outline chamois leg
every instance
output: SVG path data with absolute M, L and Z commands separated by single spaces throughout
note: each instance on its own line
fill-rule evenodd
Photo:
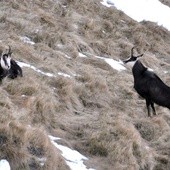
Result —
M 148 112 L 148 117 L 151 117 L 150 110 L 151 101 L 147 99 L 146 100 L 146 104 Z
M 154 107 L 154 103 L 152 102 L 151 101 L 151 105 L 153 112 L 153 114 L 156 115 L 156 111 Z

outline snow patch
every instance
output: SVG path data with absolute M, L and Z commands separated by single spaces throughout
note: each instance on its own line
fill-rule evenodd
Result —
M 20 40 L 24 42 L 25 43 L 27 43 L 33 45 L 36 43 L 32 41 L 31 40 L 31 39 L 25 36 L 21 37 L 20 36 Z
M 143 21 L 144 20 L 148 21 L 155 22 L 159 25 L 161 25 L 170 30 L 170 24 L 169 20 L 170 16 L 170 8 L 167 6 L 163 4 L 158 0 L 119 0 L 103 0 L 101 3 L 104 5 L 108 7 L 112 6 L 112 3 L 118 9 L 123 11 L 124 12 L 129 16 L 135 20 L 139 22 Z
M 87 56 L 81 53 L 79 53 L 79 57 L 86 58 Z
M 66 77 L 71 78 L 71 76 L 67 74 L 60 72 L 58 72 L 58 75 Z
M 100 3 L 103 5 L 107 7 L 111 7 L 115 5 L 114 4 L 112 1 L 108 0 L 104 0 Z
M 65 59 L 66 58 L 71 59 L 71 57 L 70 57 L 66 54 L 64 54 Z
M 106 63 L 107 63 L 114 69 L 118 70 L 119 71 L 126 70 L 126 68 L 121 64 L 124 64 L 120 61 L 118 61 L 111 59 L 104 59 Z
M 54 74 L 50 73 L 46 73 L 29 64 L 22 62 L 17 61 L 17 63 L 18 63 L 20 67 L 27 67 L 32 69 L 37 72 L 50 77 L 56 77 Z
M 126 70 L 127 69 L 123 66 L 123 62 L 121 60 L 117 61 L 113 59 L 109 58 L 101 57 L 99 56 L 95 56 L 95 57 L 103 60 L 108 64 L 114 69 L 116 69 L 118 71 Z
M 3 159 L 1 160 L 0 161 L 0 170 L 10 170 L 11 169 L 10 166 L 9 162 L 7 160 Z
M 117 61 L 113 59 L 109 58 L 108 58 L 97 56 L 94 55 L 94 57 L 98 58 L 99 59 L 103 60 L 108 64 L 114 69 L 118 71 L 126 70 L 126 68 L 122 65 L 124 65 L 122 61 L 121 60 Z M 79 56 L 84 58 L 87 57 L 87 56 L 81 53 L 79 53 Z M 91 55 L 90 53 L 89 55 Z
M 17 61 L 17 63 L 18 63 L 20 67 L 26 67 L 30 68 L 39 73 L 46 76 L 51 77 L 57 77 L 55 75 L 51 73 L 47 73 L 42 71 L 31 65 L 26 63 Z M 58 72 L 58 75 L 66 77 L 71 78 L 71 76 L 67 74 L 60 72 Z
M 78 152 L 79 151 L 73 150 L 67 147 L 56 143 L 56 140 L 58 140 L 61 138 L 52 137 L 54 136 L 49 136 L 50 139 L 53 145 L 59 149 L 62 153 L 62 155 L 64 158 L 67 164 L 70 168 L 72 170 L 95 170 L 93 169 L 86 169 L 88 168 L 84 165 L 83 161 L 84 163 L 84 160 L 88 160 L 88 158 Z

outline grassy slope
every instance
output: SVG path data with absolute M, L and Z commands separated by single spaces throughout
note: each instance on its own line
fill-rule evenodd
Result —
M 157 107 L 158 116 L 148 119 L 145 107 L 145 102 L 139 98 L 133 88 L 133 78 L 130 69 L 119 73 L 101 60 L 95 58 L 93 55 L 109 57 L 115 59 L 124 59 L 128 57 L 131 48 L 134 44 L 138 46 L 137 52 L 144 52 L 144 57 L 142 60 L 146 65 L 154 69 L 157 74 L 170 85 L 169 73 L 164 75 L 163 71 L 169 71 L 170 39 L 170 33 L 162 27 L 159 27 L 154 23 L 147 22 L 137 23 L 116 9 L 103 7 L 97 0 L 48 0 L 22 1 L 16 0 L 12 2 L 0 1 L 0 30 L 1 48 L 5 49 L 8 44 L 12 46 L 14 59 L 31 64 L 46 72 L 50 72 L 57 75 L 58 72 L 63 72 L 73 76 L 70 78 L 66 78 L 62 76 L 52 78 L 39 74 L 28 68 L 23 68 L 24 73 L 24 77 L 13 80 L 5 79 L 1 85 L 0 112 L 1 112 L 0 141 L 2 145 L 0 151 L 0 158 L 7 158 L 14 169 L 27 169 L 31 168 L 40 169 L 38 162 L 38 158 L 46 157 L 47 161 L 43 169 L 68 169 L 57 152 L 50 143 L 46 135 L 49 134 L 63 138 L 63 143 L 78 150 L 92 158 L 87 164 L 99 170 L 109 169 L 141 169 L 168 170 L 170 165 L 170 121 L 169 110 L 161 107 Z M 20 40 L 20 36 L 29 36 L 36 44 L 33 46 L 24 43 Z M 79 58 L 79 52 L 88 54 L 89 58 Z M 65 56 L 70 56 L 70 60 Z

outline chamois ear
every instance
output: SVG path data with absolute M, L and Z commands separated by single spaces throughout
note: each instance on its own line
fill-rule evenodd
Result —
M 141 57 L 145 54 L 141 54 L 137 56 L 137 58 Z
M 8 46 L 9 48 L 4 51 L 2 51 L 1 56 L 5 56 L 4 55 L 8 57 L 11 57 L 12 51 L 11 52 L 11 48 L 12 47 Z
M 134 56 L 134 50 L 136 47 L 135 45 L 133 48 L 132 46 L 131 53 L 131 57 L 138 57 L 136 58 L 141 57 L 143 56 L 143 54 L 137 55 L 139 56 Z
M 134 48 L 136 48 L 136 46 L 134 46 L 133 48 L 132 46 L 131 53 L 131 57 L 135 56 L 133 55 L 134 53 Z

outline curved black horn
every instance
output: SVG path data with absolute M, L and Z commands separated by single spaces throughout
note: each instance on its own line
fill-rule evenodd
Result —
M 131 53 L 131 57 L 135 56 L 133 55 L 134 53 L 134 48 L 136 48 L 136 46 L 134 46 L 133 48 L 132 46 Z M 135 57 L 139 58 L 137 57 L 142 57 L 144 55 L 142 54 L 139 55 Z
M 8 53 L 10 56 L 12 54 L 11 47 L 8 45 L 9 48 Z
M 137 46 L 133 46 L 135 47 L 132 47 L 131 52 L 131 56 L 133 56 L 134 50 L 134 48 Z

